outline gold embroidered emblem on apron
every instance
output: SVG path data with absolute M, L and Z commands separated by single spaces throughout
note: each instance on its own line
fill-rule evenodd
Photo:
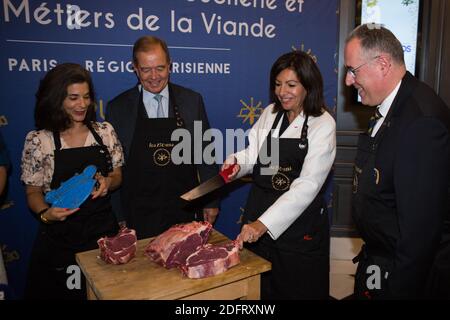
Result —
M 167 149 L 163 148 L 159 148 L 161 149 L 158 149 L 154 152 L 153 157 L 154 163 L 159 166 L 165 166 L 169 164 L 171 157 L 170 158 L 170 153 Z
M 278 173 L 272 176 L 272 185 L 273 189 L 281 191 L 287 190 L 290 186 L 290 181 L 288 177 L 284 174 L 279 172 Z

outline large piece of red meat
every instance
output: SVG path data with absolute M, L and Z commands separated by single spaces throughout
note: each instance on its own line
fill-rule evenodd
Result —
M 212 225 L 208 222 L 194 222 L 176 225 L 170 228 L 152 240 L 145 249 L 145 254 L 150 257 L 151 260 L 167 268 L 175 267 L 184 264 L 187 257 L 197 250 L 207 242 L 210 233 L 212 229 Z
M 100 238 L 97 242 L 99 246 L 100 250 L 100 256 L 105 262 L 113 264 L 124 264 L 128 262 L 135 256 L 137 243 L 137 239 L 135 230 L 126 228 L 122 228 L 116 236 L 112 237 L 104 237 Z
M 224 272 L 230 268 L 240 263 L 238 242 L 232 241 L 225 244 L 219 245 L 207 244 L 203 246 L 189 256 L 187 258 L 185 263 L 179 266 L 179 267 L 183 274 L 190 278 L 203 278 L 216 275 Z

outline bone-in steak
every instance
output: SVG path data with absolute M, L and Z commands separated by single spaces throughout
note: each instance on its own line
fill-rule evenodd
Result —
M 224 272 L 233 266 L 239 264 L 240 260 L 239 255 L 239 245 L 235 240 L 228 243 L 219 245 L 207 244 L 203 246 L 187 258 L 185 264 L 180 265 L 179 267 L 183 274 L 190 278 L 203 278 L 219 274 Z
M 112 237 L 104 237 L 100 238 L 97 242 L 99 246 L 100 250 L 100 256 L 105 262 L 113 264 L 124 264 L 128 262 L 135 256 L 137 240 L 136 234 L 135 230 L 126 228 L 122 228 L 116 236 Z
M 212 225 L 207 222 L 194 222 L 176 225 L 170 228 L 155 238 L 150 242 L 145 250 L 145 254 L 150 257 L 151 260 L 167 268 L 170 268 L 184 264 L 187 257 L 207 242 L 208 236 L 212 229 Z

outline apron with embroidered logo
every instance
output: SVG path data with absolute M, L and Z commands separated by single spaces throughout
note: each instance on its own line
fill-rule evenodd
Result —
M 267 233 L 256 242 L 245 246 L 272 263 L 272 270 L 263 274 L 261 278 L 261 299 L 327 299 L 329 294 L 329 223 L 325 205 L 321 191 L 308 207 L 297 219 L 277 240 L 273 240 Z M 253 184 L 247 202 L 243 219 L 243 223 L 254 221 L 262 214 L 282 195 L 289 190 L 291 182 L 300 176 L 304 160 L 308 151 L 308 141 L 307 137 L 308 129 L 308 117 L 306 117 L 301 133 L 301 139 L 287 138 L 278 138 L 279 150 L 279 165 L 274 175 L 261 175 L 261 169 L 268 169 L 269 165 L 262 164 L 260 154 L 253 170 Z M 267 148 L 262 146 L 261 150 L 270 150 L 274 140 L 269 133 L 266 139 Z M 290 125 L 285 114 L 279 135 Z M 278 112 L 272 130 L 276 128 L 284 112 Z
M 173 131 L 184 126 L 183 120 L 180 116 L 176 102 L 171 103 L 169 107 L 175 117 L 151 119 L 147 117 L 141 90 L 140 102 L 133 140 L 127 165 L 123 191 L 125 202 L 129 207 L 127 222 L 129 227 L 135 229 L 139 239 L 156 236 L 175 224 L 193 221 L 196 217 L 196 209 L 189 207 L 180 199 L 180 195 L 199 185 L 195 167 L 192 163 L 188 164 L 174 164 L 171 158 L 171 153 L 175 143 L 170 140 Z
M 80 207 L 80 209 L 69 216 L 63 221 L 58 221 L 51 224 L 40 225 L 31 258 L 25 297 L 29 299 L 86 299 L 85 280 L 80 270 L 80 281 L 81 289 L 69 289 L 66 282 L 72 273 L 68 273 L 68 267 L 77 265 L 75 258 L 75 253 L 98 248 L 97 241 L 100 237 L 115 235 L 118 231 L 118 225 L 110 203 L 110 194 L 94 199 L 90 196 Z M 99 145 L 86 147 L 61 149 L 60 136 L 58 132 L 53 134 L 55 143 L 54 160 L 55 166 L 50 189 L 55 189 L 75 174 L 80 173 L 89 165 L 95 165 L 99 171 L 105 176 L 112 171 L 112 166 L 110 154 L 97 132 L 89 125 L 88 127 Z

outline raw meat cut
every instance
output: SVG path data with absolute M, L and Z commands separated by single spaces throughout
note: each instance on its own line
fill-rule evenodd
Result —
M 150 257 L 151 260 L 169 269 L 170 268 L 184 264 L 187 257 L 198 249 L 207 242 L 210 233 L 212 229 L 212 225 L 208 222 L 197 222 L 195 221 L 187 224 L 180 224 L 173 226 L 152 240 L 145 249 L 145 254 Z
M 206 243 L 212 228 L 211 224 L 207 222 L 194 222 L 190 223 L 175 225 L 151 241 L 146 248 L 145 253 L 153 261 L 169 269 L 177 266 L 188 278 L 203 278 L 219 274 L 240 263 L 238 242 L 234 241 L 225 244 L 215 245 Z
M 203 246 L 198 250 L 187 257 L 185 264 L 180 265 L 179 267 L 183 274 L 190 278 L 203 278 L 216 275 L 224 272 L 230 268 L 240 263 L 239 252 L 239 246 L 237 241 L 232 241 L 225 244 L 215 245 L 211 244 L 207 244 Z
M 124 264 L 128 262 L 135 256 L 137 244 L 137 239 L 135 230 L 123 227 L 116 236 L 112 237 L 104 237 L 100 238 L 97 242 L 99 246 L 100 250 L 100 257 L 106 262 L 112 264 Z

